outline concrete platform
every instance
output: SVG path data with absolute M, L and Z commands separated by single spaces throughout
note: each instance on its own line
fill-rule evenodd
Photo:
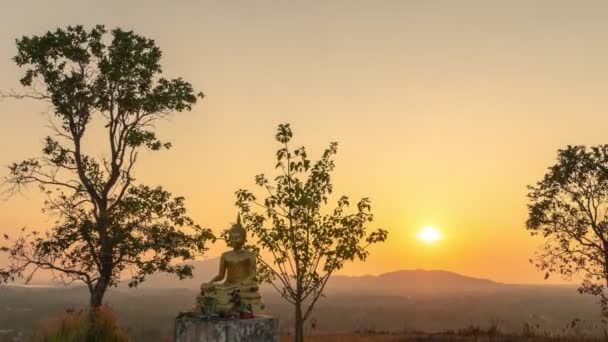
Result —
M 188 317 L 180 317 L 175 319 L 175 342 L 278 342 L 279 326 L 279 319 L 268 316 L 257 316 L 251 319 L 221 320 L 210 320 L 202 318 Z

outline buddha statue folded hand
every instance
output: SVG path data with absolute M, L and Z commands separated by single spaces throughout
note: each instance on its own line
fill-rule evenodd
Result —
M 201 292 L 197 299 L 195 310 L 206 314 L 217 314 L 221 316 L 229 316 L 236 313 L 248 313 L 254 315 L 264 314 L 264 307 L 259 291 L 259 287 L 256 276 L 256 261 L 257 257 L 255 253 L 242 249 L 246 239 L 246 232 L 242 225 L 239 216 L 236 222 L 229 231 L 229 243 L 234 250 L 223 253 L 220 259 L 219 272 L 210 282 L 201 284 Z M 224 283 L 216 283 L 224 279 Z

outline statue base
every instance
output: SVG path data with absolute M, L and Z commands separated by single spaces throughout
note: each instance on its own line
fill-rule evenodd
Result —
M 263 315 L 249 319 L 219 320 L 212 320 L 204 318 L 190 317 L 185 316 L 176 318 L 175 323 L 175 342 L 278 342 L 279 324 L 279 319 Z

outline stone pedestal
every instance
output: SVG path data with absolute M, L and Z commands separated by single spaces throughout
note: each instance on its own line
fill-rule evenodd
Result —
M 249 319 L 225 320 L 209 320 L 200 318 L 188 317 L 175 318 L 175 342 L 278 342 L 279 324 L 279 319 L 268 316 L 256 316 L 255 318 Z

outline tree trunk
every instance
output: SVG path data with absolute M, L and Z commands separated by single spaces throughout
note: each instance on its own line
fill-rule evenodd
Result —
M 97 316 L 100 308 L 103 303 L 103 299 L 105 295 L 108 286 L 106 285 L 107 283 L 100 279 L 95 286 L 90 292 L 90 303 L 88 319 L 89 319 L 89 326 L 87 330 L 87 341 L 95 341 L 98 333 L 97 328 Z
M 99 308 L 102 305 L 104 296 L 106 291 L 106 288 L 100 287 L 99 285 L 94 288 L 93 292 L 90 293 L 90 310 L 95 310 Z
M 304 325 L 302 313 L 302 302 L 300 301 L 296 301 L 295 306 L 295 330 L 294 341 L 297 342 L 304 342 L 304 331 L 303 327 Z
M 108 217 L 107 204 L 104 199 L 103 203 L 100 207 L 100 217 L 98 221 L 99 242 L 100 246 L 99 263 L 99 274 L 100 276 L 91 292 L 90 305 L 91 309 L 97 309 L 103 304 L 103 298 L 111 280 L 113 263 L 112 256 L 112 248 L 108 234 L 108 229 L 110 220 Z

